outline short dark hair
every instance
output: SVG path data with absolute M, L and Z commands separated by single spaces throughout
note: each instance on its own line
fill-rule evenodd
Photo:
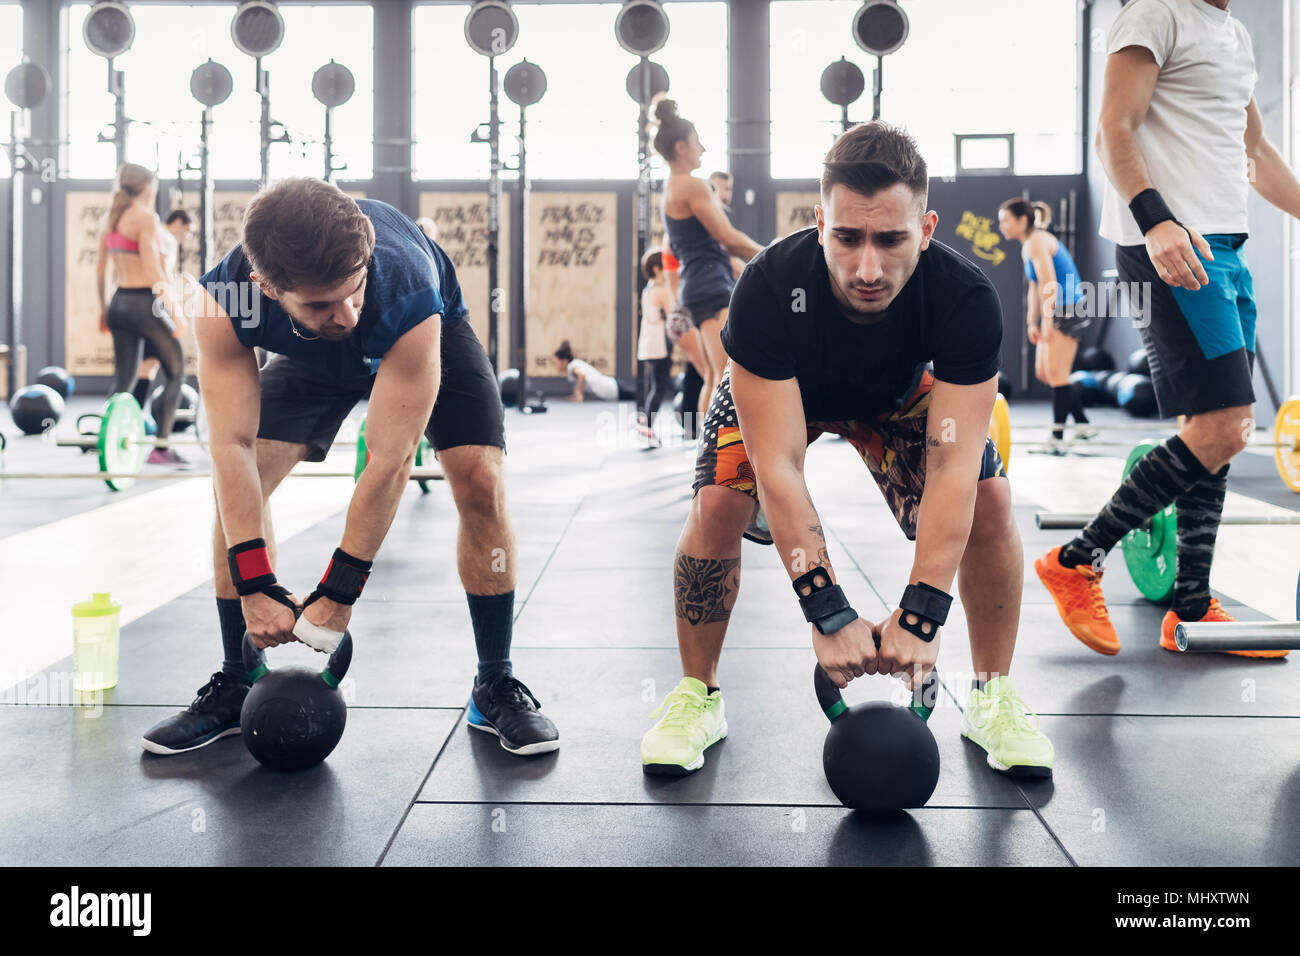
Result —
M 707 178 L 711 179 L 722 179 L 728 181 L 732 181 L 732 176 L 729 172 L 723 171 L 712 171 Z
M 306 286 L 337 284 L 369 266 L 375 243 L 374 226 L 353 199 L 329 182 L 309 177 L 287 178 L 263 189 L 252 200 L 244 213 L 242 245 L 254 272 L 276 290 L 287 291 Z
M 564 340 L 554 353 L 554 357 L 562 361 L 573 361 L 574 355 L 569 340 Z
M 655 248 L 648 251 L 642 259 L 641 267 L 644 277 L 648 280 L 653 279 L 655 273 L 663 270 L 663 261 L 662 250 Z
M 855 126 L 840 135 L 826 154 L 820 183 L 821 197 L 826 200 L 835 184 L 842 184 L 859 193 L 870 195 L 902 182 L 918 197 L 928 197 L 928 174 L 926 164 L 913 137 L 903 129 L 880 121 L 873 121 Z
M 180 221 L 186 226 L 192 225 L 194 220 L 190 213 L 187 210 L 178 208 L 170 212 L 165 222 L 165 226 L 170 226 L 173 222 Z

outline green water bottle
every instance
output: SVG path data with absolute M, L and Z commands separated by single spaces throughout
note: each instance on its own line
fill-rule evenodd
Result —
M 121 605 L 107 593 L 95 593 L 90 600 L 74 604 L 72 608 L 74 631 L 74 691 L 89 692 L 112 688 L 117 684 L 119 622 Z

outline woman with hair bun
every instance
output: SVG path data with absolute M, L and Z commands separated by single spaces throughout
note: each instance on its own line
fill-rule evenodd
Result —
M 1069 381 L 1081 335 L 1091 323 L 1091 318 L 1075 316 L 1073 305 L 1084 298 L 1083 285 L 1077 268 L 1068 250 L 1048 229 L 1051 222 L 1051 209 L 1046 203 L 1014 198 L 1002 203 L 998 212 L 999 229 L 1004 238 L 1022 242 L 1022 256 L 1029 285 L 1027 301 L 1028 341 L 1036 346 L 1034 376 L 1053 390 L 1053 427 L 1047 448 L 1053 453 L 1065 453 L 1064 429 L 1067 418 L 1072 415 L 1076 424 L 1072 437 L 1087 440 L 1096 436 L 1098 430 L 1089 424 L 1077 391 Z M 1071 309 L 1064 307 L 1068 295 Z
M 680 264 L 679 300 L 700 332 L 699 343 L 703 358 L 704 385 L 700 394 L 697 411 L 703 414 L 723 373 L 727 358 L 720 339 L 735 281 L 731 260 L 732 254 L 747 261 L 759 253 L 762 246 L 732 225 L 707 182 L 695 175 L 705 150 L 692 123 L 678 115 L 676 102 L 664 98 L 655 107 L 654 113 L 659 125 L 653 143 L 672 171 L 664 186 L 663 218 L 669 244 Z

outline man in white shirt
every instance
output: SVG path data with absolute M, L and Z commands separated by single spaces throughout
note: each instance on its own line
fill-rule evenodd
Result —
M 1228 464 L 1245 446 L 1251 430 L 1256 313 L 1251 276 L 1241 250 L 1246 239 L 1248 188 L 1292 216 L 1300 216 L 1300 183 L 1267 137 L 1253 93 L 1256 77 L 1251 37 L 1228 10 L 1229 0 L 1129 0 L 1112 24 L 1096 147 L 1108 177 L 1100 232 L 1115 243 L 1119 279 L 1140 292 L 1134 304 L 1162 417 L 1187 416 L 1181 432 L 1139 460 L 1111 500 L 1075 539 L 1037 559 L 1035 567 L 1072 634 L 1097 652 L 1115 655 L 1121 647 L 1101 595 L 1101 560 L 1124 535 L 1173 502 L 1177 505 L 1177 568 L 1172 607 L 1163 620 L 1159 645 L 1175 652 L 1174 631 L 1180 621 L 1232 621 L 1209 590 L 1210 568 L 1225 495 Z M 1237 651 L 1248 656 L 1283 656 L 1287 651 Z

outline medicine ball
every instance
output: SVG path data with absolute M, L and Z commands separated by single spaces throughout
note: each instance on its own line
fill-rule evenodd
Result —
M 1120 380 L 1118 387 L 1118 404 L 1135 417 L 1150 417 L 1156 415 L 1158 408 L 1152 381 L 1147 375 L 1129 374 Z
M 1133 351 L 1128 358 L 1127 369 L 1129 373 L 1150 377 L 1150 370 L 1148 358 L 1145 348 L 1140 348 Z
M 27 435 L 40 434 L 57 425 L 64 410 L 65 404 L 63 398 L 51 387 L 41 384 L 34 384 L 18 390 L 10 401 L 10 413 L 15 425 Z
M 1122 371 L 1112 371 L 1104 374 L 1103 381 L 1104 404 L 1115 407 L 1119 406 L 1119 384 L 1129 373 Z
M 187 430 L 194 418 L 193 414 L 180 414 L 185 411 L 193 412 L 197 407 L 198 399 L 198 393 L 193 387 L 187 384 L 182 384 L 177 405 L 177 413 L 173 422 L 173 432 L 181 432 Z M 155 422 L 161 420 L 163 412 L 162 394 L 165 386 L 158 386 L 152 393 L 150 405 L 150 413 Z
M 342 737 L 346 722 L 347 708 L 338 687 L 346 674 L 352 655 L 352 639 L 346 631 L 342 641 L 331 655 L 324 670 L 317 672 L 299 666 L 272 671 L 267 665 L 264 651 L 255 647 L 246 633 L 243 645 L 243 660 L 253 683 L 242 705 L 240 719 L 241 734 L 250 754 L 269 769 L 289 771 L 308 769 L 320 763 L 331 753 Z
M 504 407 L 518 407 L 519 401 L 519 381 L 520 373 L 518 368 L 510 368 L 501 372 L 498 377 L 502 400 Z
M 48 386 L 58 393 L 65 401 L 75 390 L 75 379 L 63 368 L 51 365 L 42 368 L 35 379 L 36 383 Z
M 1084 370 L 1078 370 L 1071 374 L 1069 381 L 1078 393 L 1083 407 L 1094 407 L 1105 401 L 1099 372 Z
M 1104 349 L 1097 347 L 1089 347 L 1080 351 L 1075 364 L 1077 369 L 1092 371 L 1107 371 L 1116 369 L 1115 362 L 1111 354 Z

